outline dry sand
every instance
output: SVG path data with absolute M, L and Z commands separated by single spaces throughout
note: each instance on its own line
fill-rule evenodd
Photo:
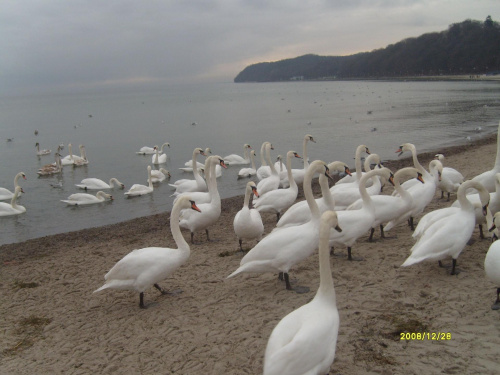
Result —
M 318 259 L 315 254 L 290 271 L 292 282 L 310 286 L 311 292 L 303 294 L 287 291 L 274 274 L 245 274 L 229 280 L 224 279 L 238 267 L 241 256 L 232 226 L 233 216 L 242 207 L 243 197 L 223 200 L 221 220 L 211 230 L 212 242 L 207 243 L 203 232 L 195 236 L 200 243 L 191 247 L 191 256 L 187 263 L 160 285 L 168 290 L 183 289 L 181 294 L 161 295 L 153 287 L 145 293 L 146 310 L 138 308 L 139 296 L 134 292 L 110 290 L 92 294 L 103 282 L 103 276 L 116 262 L 133 249 L 150 246 L 173 246 L 168 214 L 156 215 L 109 226 L 41 238 L 21 243 L 0 246 L 0 325 L 1 331 L 0 374 L 258 374 L 262 372 L 264 351 L 271 331 L 280 319 L 312 298 L 318 285 Z M 472 237 L 475 242 L 465 248 L 457 262 L 462 273 L 452 277 L 434 262 L 400 268 L 414 242 L 407 225 L 401 225 L 390 232 L 394 237 L 368 243 L 366 235 L 353 248 L 353 255 L 365 257 L 362 262 L 350 262 L 344 257 L 332 257 L 332 266 L 341 322 L 335 359 L 330 374 L 499 374 L 500 312 L 490 310 L 495 298 L 495 286 L 485 279 L 483 264 L 490 240 L 480 240 L 477 228 Z M 475 144 L 441 150 L 446 156 L 445 164 L 461 171 L 467 179 L 493 167 L 496 151 L 496 135 Z M 450 340 L 400 340 L 400 331 L 452 334 Z M 450 205 L 437 194 L 425 212 Z M 398 168 L 411 165 L 410 158 L 386 164 L 394 171 Z M 264 214 L 266 234 L 274 227 L 275 215 Z M 427 165 L 434 153 L 419 156 L 423 165 Z

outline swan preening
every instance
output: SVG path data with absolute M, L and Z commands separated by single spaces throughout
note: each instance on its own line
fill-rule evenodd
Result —
M 139 306 L 145 309 L 144 298 L 144 292 L 153 285 L 156 288 L 163 294 L 167 293 L 157 284 L 161 281 L 165 279 L 181 266 L 188 260 L 190 253 L 190 247 L 183 237 L 179 227 L 179 214 L 182 209 L 191 209 L 199 212 L 200 210 L 188 195 L 177 200 L 172 209 L 170 217 L 170 225 L 172 236 L 178 248 L 149 247 L 134 250 L 121 259 L 105 276 L 105 284 L 93 293 L 106 289 L 132 290 L 140 293 L 140 299 Z
M 91 194 L 83 193 L 76 193 L 71 195 L 65 200 L 61 200 L 69 205 L 73 205 L 77 206 L 94 204 L 103 202 L 108 199 L 113 200 L 113 196 L 102 191 L 98 191 L 95 196 Z
M 337 339 L 340 321 L 336 300 L 336 295 L 330 265 L 330 253 L 328 244 L 329 234 L 331 229 L 341 230 L 338 225 L 337 215 L 332 211 L 326 211 L 321 217 L 319 232 L 319 265 L 320 281 L 318 290 L 312 301 L 291 312 L 280 321 L 272 331 L 267 344 L 264 360 L 264 375 L 285 374 L 328 374 L 335 357 Z
M 484 263 L 484 267 L 487 278 L 497 287 L 496 292 L 496 300 L 492 307 L 493 310 L 500 310 L 500 241 L 496 240 L 490 246 L 485 258 Z M 497 228 L 497 223 L 500 223 L 500 212 L 497 212 L 493 218 L 493 223 L 490 229 L 491 232 Z
M 255 209 L 250 208 L 249 205 L 251 195 L 253 194 L 257 197 L 259 197 L 255 182 L 251 181 L 246 184 L 244 203 L 242 209 L 236 213 L 233 222 L 234 230 L 239 242 L 240 250 L 243 251 L 242 244 L 242 240 L 251 240 L 255 239 L 259 242 L 261 240 L 264 230 L 262 219 L 260 213 Z
M 15 190 L 10 203 L 0 202 L 0 216 L 7 216 L 20 214 L 26 212 L 26 208 L 17 204 L 17 199 L 20 194 L 24 192 L 21 186 L 16 186 Z
M 116 186 L 121 188 L 122 189 L 126 186 L 117 179 L 113 177 L 109 181 L 109 183 L 97 178 L 88 178 L 84 179 L 79 183 L 81 184 L 74 184 L 78 187 L 85 190 L 91 190 L 110 189 L 114 188 L 116 183 Z
M 0 200 L 5 200 L 10 199 L 14 196 L 16 187 L 20 186 L 19 185 L 18 181 L 21 177 L 25 180 L 26 180 L 26 176 L 24 172 L 20 172 L 15 175 L 14 180 L 14 193 L 9 190 L 5 188 L 0 188 Z

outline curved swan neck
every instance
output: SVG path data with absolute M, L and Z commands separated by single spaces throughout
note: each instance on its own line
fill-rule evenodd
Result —
M 197 156 L 199 152 L 197 148 L 193 151 L 192 158 L 192 167 L 194 179 L 200 183 L 204 180 L 203 179 L 199 173 L 197 165 Z
M 314 161 L 309 167 L 306 172 L 304 177 L 303 188 L 305 197 L 311 213 L 312 220 L 319 220 L 320 216 L 320 212 L 317 204 L 314 198 L 312 190 L 312 180 L 313 176 L 316 172 L 320 173 L 325 170 L 325 163 L 321 161 Z
M 394 180 L 394 188 L 401 197 L 402 198 L 406 200 L 410 198 L 411 200 L 411 195 L 408 191 L 401 187 L 401 182 L 403 178 L 407 177 L 411 177 L 411 171 L 418 171 L 414 168 L 409 167 L 411 168 L 404 168 L 395 173 Z
M 328 206 L 333 208 L 335 205 L 335 201 L 333 196 L 331 193 L 330 188 L 328 183 L 328 179 L 324 174 L 320 174 L 319 178 L 319 182 L 322 196 L 324 200 L 324 201 L 327 205 Z
M 460 203 L 460 207 L 465 210 L 473 210 L 474 208 L 473 204 L 467 199 L 466 191 L 470 188 L 473 188 L 477 190 L 480 197 L 481 197 L 481 194 L 489 196 L 489 192 L 487 192 L 483 185 L 475 181 L 469 180 L 461 184 L 457 192 L 457 199 Z
M 321 295 L 327 294 L 333 299 L 333 303 L 336 303 L 336 298 L 334 284 L 330 264 L 330 256 L 329 237 L 330 231 L 331 226 L 327 222 L 321 221 L 319 233 L 319 261 L 320 283 L 316 296 Z
M 378 178 L 376 176 L 382 175 L 386 168 L 381 168 L 383 169 L 376 169 L 366 173 L 363 176 L 360 181 L 359 188 L 360 193 L 362 201 L 363 201 L 363 206 L 373 209 L 373 206 L 371 198 L 367 191 L 366 184 L 367 180 L 373 177 Z
M 430 175 L 430 173 L 422 166 L 418 160 L 417 152 L 415 146 L 413 145 L 409 145 L 410 150 L 412 154 L 412 158 L 415 168 L 427 179 L 429 179 Z
M 271 174 L 276 175 L 278 174 L 277 170 L 275 169 L 274 164 L 271 160 L 270 149 L 271 149 L 271 145 L 269 144 L 267 145 L 266 146 L 266 153 L 267 161 L 269 165 L 271 172 Z
M 179 219 L 181 208 L 179 204 L 175 204 L 171 212 L 170 221 L 170 227 L 173 238 L 176 244 L 179 249 L 187 251 L 189 254 L 190 250 L 189 245 L 184 238 L 180 229 L 179 223 Z
M 244 147 L 244 158 L 246 161 L 249 160 L 249 153 L 247 145 L 246 144 L 242 147 Z
M 19 178 L 24 174 L 21 172 L 17 174 L 16 175 L 14 179 L 14 188 L 18 186 L 19 186 L 18 183 Z
M 289 182 L 289 188 L 296 189 L 297 187 L 296 183 L 293 177 L 291 165 L 292 161 L 291 160 L 293 156 L 294 158 L 294 153 L 290 152 L 288 152 L 287 155 L 287 159 L 286 163 L 287 169 L 287 174 Z

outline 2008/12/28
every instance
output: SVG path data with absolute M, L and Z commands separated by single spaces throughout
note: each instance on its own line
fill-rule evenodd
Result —
M 451 333 L 447 332 L 421 332 L 415 333 L 401 332 L 400 335 L 400 340 L 418 340 L 422 341 L 427 340 L 439 341 L 444 340 L 451 340 Z

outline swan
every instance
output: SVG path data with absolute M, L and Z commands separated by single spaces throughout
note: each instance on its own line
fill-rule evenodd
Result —
M 195 148 L 192 155 L 192 164 L 194 180 L 186 179 L 177 180 L 173 184 L 168 184 L 176 189 L 173 195 L 175 196 L 179 194 L 184 192 L 201 191 L 207 191 L 207 185 L 205 181 L 201 175 L 196 167 L 196 158 L 198 154 L 206 156 L 205 152 L 200 148 Z
M 229 165 L 237 165 L 248 164 L 250 163 L 250 159 L 248 153 L 248 151 L 252 149 L 250 145 L 248 144 L 244 144 L 243 149 L 244 147 L 244 157 L 241 156 L 236 154 L 231 154 L 223 158 L 224 162 Z
M 302 184 L 304 180 L 305 173 L 309 165 L 309 161 L 307 153 L 307 145 L 309 141 L 315 143 L 316 143 L 312 135 L 306 134 L 303 139 L 303 168 L 299 169 L 293 169 L 292 172 L 293 178 L 297 184 Z M 283 187 L 286 188 L 290 185 L 288 176 L 283 179 L 282 184 Z
M 148 179 L 149 183 L 148 186 L 140 184 L 136 184 L 132 185 L 128 191 L 124 193 L 125 195 L 129 197 L 134 196 L 140 196 L 152 193 L 153 191 L 153 185 L 151 175 L 151 166 L 148 165 L 147 169 L 148 171 Z
M 189 161 L 185 163 L 185 167 L 179 169 L 185 172 L 193 172 L 192 163 L 192 161 Z M 196 163 L 198 171 L 199 172 L 203 172 L 205 169 L 205 164 L 202 163 L 197 161 Z M 216 166 L 216 177 L 218 178 L 222 176 L 222 169 L 219 163 Z M 210 148 L 207 147 L 204 152 L 205 152 L 205 156 L 209 156 L 212 152 Z
M 271 142 L 264 142 L 261 146 L 260 153 L 261 166 L 257 169 L 256 174 L 259 181 L 260 181 L 265 178 L 270 176 L 271 172 L 270 166 L 267 164 L 266 157 L 265 153 L 266 153 L 265 149 L 267 144 Z M 272 147 L 271 145 L 271 149 L 275 149 Z
M 500 310 L 500 241 L 494 241 L 490 246 L 486 255 L 484 262 L 484 267 L 487 278 L 494 283 L 497 287 L 496 293 L 497 297 L 495 303 L 490 307 L 494 310 Z M 493 220 L 493 225 L 490 229 L 490 231 L 496 229 L 496 222 L 500 222 L 500 211 L 494 215 Z
M 106 199 L 113 200 L 113 196 L 102 191 L 100 191 L 95 195 L 84 193 L 78 193 L 70 195 L 66 200 L 61 200 L 69 205 L 73 205 L 77 206 L 86 205 L 104 202 Z
M 303 224 L 311 219 L 311 213 L 307 201 L 303 200 L 292 205 L 281 217 L 276 226 L 273 230 L 277 230 L 281 228 Z M 321 214 L 328 210 L 333 210 L 335 206 L 335 201 L 329 189 L 328 179 L 324 174 L 320 174 L 319 179 L 319 184 L 321 189 L 322 197 L 315 199 Z M 348 165 L 339 161 L 335 161 L 327 165 L 331 173 L 333 171 L 343 172 L 350 176 L 350 172 Z
M 500 122 L 499 124 L 497 138 L 497 151 L 495 163 L 492 169 L 474 177 L 472 180 L 476 181 L 480 183 L 490 192 L 495 192 L 495 177 L 496 173 L 500 173 Z
M 473 232 L 475 225 L 475 218 L 474 207 L 471 202 L 467 199 L 466 192 L 467 188 L 475 188 L 479 191 L 487 192 L 481 184 L 472 180 L 468 180 L 461 185 L 457 192 L 457 197 L 460 203 L 460 208 L 445 208 L 431 212 L 433 215 L 437 215 L 441 212 L 446 212 L 446 215 L 435 220 L 431 223 L 427 223 L 424 231 L 417 232 L 419 236 L 417 241 L 411 250 L 411 254 L 402 265 L 404 267 L 426 260 L 435 261 L 440 261 L 445 258 L 452 257 L 453 262 L 452 267 L 451 274 L 455 275 L 456 260 L 468 242 Z M 482 215 L 486 215 L 486 206 Z M 420 226 L 425 217 L 425 215 L 419 224 Z
M 339 187 L 344 184 L 349 184 L 356 183 L 352 186 L 359 187 L 359 181 L 362 176 L 362 165 L 361 154 L 365 153 L 370 156 L 370 149 L 365 145 L 360 145 L 356 148 L 355 155 L 355 176 L 349 175 L 351 176 L 346 176 L 336 182 L 335 186 Z M 365 172 L 369 172 L 368 171 L 365 166 Z
M 163 150 L 164 146 L 170 147 L 170 144 L 167 142 L 161 146 L 161 149 L 158 148 L 158 146 L 154 146 L 155 152 L 155 153 L 152 157 L 152 164 L 162 164 L 167 162 L 167 154 L 163 153 Z
M 298 293 L 308 291 L 308 288 L 292 288 L 289 279 L 288 271 L 291 267 L 310 256 L 318 247 L 318 233 L 320 218 L 320 212 L 313 196 L 311 184 L 312 178 L 315 173 L 323 173 L 330 178 L 329 170 L 325 162 L 318 160 L 314 160 L 310 165 L 306 173 L 304 184 L 304 194 L 308 203 L 311 213 L 311 220 L 301 225 L 281 229 L 270 233 L 265 237 L 244 256 L 240 263 L 240 267 L 227 277 L 230 278 L 242 273 L 253 273 L 276 272 L 283 273 L 286 287 L 287 290 L 296 290 Z
M 194 243 L 194 233 L 200 230 L 205 230 L 207 238 L 207 241 L 210 241 L 208 228 L 219 220 L 221 212 L 221 199 L 217 187 L 217 180 L 215 177 L 215 166 L 218 162 L 222 167 L 226 167 L 224 162 L 219 155 L 215 155 L 208 158 L 207 159 L 208 166 L 210 167 L 208 187 L 211 199 L 210 202 L 199 204 L 199 208 L 203 213 L 194 215 L 192 211 L 182 211 L 180 218 L 180 227 L 190 230 L 191 234 L 191 243 Z
M 373 240 L 374 229 L 380 226 L 381 238 L 385 237 L 382 224 L 395 219 L 402 215 L 410 209 L 413 201 L 411 194 L 401 187 L 401 179 L 414 178 L 424 184 L 424 181 L 420 172 L 416 168 L 408 167 L 399 170 L 395 173 L 393 178 L 395 190 L 399 193 L 398 196 L 388 195 L 380 195 L 372 196 L 371 198 L 375 211 L 375 219 L 372 225 L 369 241 Z M 348 206 L 346 210 L 357 210 L 361 208 L 364 202 L 360 199 Z
M 140 299 L 139 306 L 145 309 L 144 300 L 144 292 L 153 285 L 156 288 L 163 294 L 168 294 L 157 284 L 168 277 L 188 260 L 190 253 L 190 247 L 183 237 L 179 227 L 179 215 L 181 210 L 190 208 L 196 211 L 201 211 L 189 197 L 182 197 L 173 206 L 170 217 L 170 227 L 173 238 L 178 249 L 161 247 L 150 247 L 133 250 L 115 264 L 111 270 L 104 276 L 106 284 L 94 291 L 94 293 L 107 289 L 132 290 L 140 293 Z
M 371 171 L 372 169 L 371 165 L 375 165 L 374 168 L 382 168 L 383 166 L 381 162 L 381 159 L 379 155 L 374 153 L 370 153 L 365 159 L 363 163 L 364 171 L 360 174 L 359 179 L 367 172 Z M 356 174 L 354 175 L 350 174 L 352 175 L 347 175 L 343 177 L 340 181 L 344 181 L 339 185 L 339 180 L 335 185 L 334 191 L 339 189 L 346 188 L 359 188 L 359 181 Z M 366 187 L 370 187 L 373 183 L 373 179 L 367 181 Z M 383 187 L 385 181 L 381 182 Z
M 140 150 L 135 154 L 142 155 L 150 155 L 155 154 L 156 151 L 154 147 L 144 146 L 140 148 Z
M 69 154 L 62 158 L 61 159 L 61 165 L 65 166 L 66 165 L 72 165 L 74 160 L 74 156 L 72 152 L 72 145 L 70 142 L 68 145 L 68 150 Z
M 257 185 L 257 189 L 261 197 L 265 195 L 267 192 L 278 189 L 280 182 L 279 176 L 277 171 L 272 162 L 271 163 L 270 150 L 274 148 L 271 143 L 267 141 L 265 149 L 267 161 L 271 170 L 271 174 L 267 177 L 259 181 Z
M 51 150 L 47 149 L 44 149 L 40 150 L 40 146 L 38 142 L 37 141 L 35 146 L 36 150 L 36 154 L 39 156 L 47 155 L 51 153 Z
M 438 184 L 438 187 L 441 191 L 441 198 L 445 197 L 444 196 L 444 192 L 447 192 L 447 199 L 449 202 L 451 193 L 456 193 L 460 184 L 464 182 L 464 178 L 462 174 L 453 168 L 443 166 L 442 174 L 441 176 L 441 180 Z M 440 161 L 444 165 L 444 154 L 436 154 L 435 159 Z
M 158 169 L 160 170 L 152 170 L 151 173 L 151 178 L 153 183 L 157 183 L 162 182 L 168 177 L 170 178 L 171 176 L 169 171 L 163 168 Z
M 271 333 L 266 347 L 264 359 L 264 375 L 281 374 L 329 374 L 330 367 L 334 360 L 340 321 L 336 300 L 336 296 L 330 264 L 328 243 L 329 233 L 332 227 L 340 230 L 335 212 L 327 211 L 321 217 L 319 232 L 319 264 L 320 282 L 317 292 L 311 301 L 288 314 L 278 323 Z
M 80 184 L 75 184 L 75 186 L 85 190 L 92 190 L 111 189 L 115 187 L 115 184 L 122 189 L 126 186 L 117 179 L 113 177 L 109 180 L 109 184 L 100 179 L 96 178 L 86 178 L 81 181 Z
M 442 165 L 437 159 L 430 162 L 429 166 L 431 173 L 430 173 L 419 163 L 415 146 L 409 143 L 406 143 L 399 147 L 399 148 L 396 152 L 400 155 L 406 151 L 410 151 L 412 155 L 414 166 L 422 175 L 422 177 L 425 183 L 423 184 L 413 179 L 405 182 L 402 186 L 405 189 L 412 195 L 413 202 L 410 210 L 398 218 L 390 221 L 383 228 L 385 232 L 404 221 L 408 220 L 412 231 L 415 229 L 414 224 L 414 217 L 422 213 L 426 206 L 431 202 L 435 195 L 437 185 L 441 177 Z
M 14 190 L 14 194 L 12 198 L 11 199 L 11 203 L 0 202 L 0 216 L 7 216 L 20 214 L 26 212 L 26 208 L 23 206 L 17 205 L 16 201 L 18 197 L 21 193 L 25 193 L 24 192 L 21 186 L 16 186 Z
M 250 197 L 252 193 L 257 197 L 259 196 L 255 182 L 249 181 L 246 186 L 244 202 L 242 209 L 236 213 L 233 222 L 233 228 L 239 242 L 240 250 L 243 251 L 242 244 L 243 239 L 248 240 L 256 239 L 259 242 L 262 238 L 264 227 L 260 213 L 255 209 L 249 208 Z
M 68 146 L 69 155 L 68 155 L 61 159 L 61 165 L 65 166 L 68 165 L 79 165 L 86 164 L 88 163 L 86 155 L 84 146 L 82 145 L 79 146 L 81 156 L 73 155 L 72 149 L 72 145 L 71 142 Z
M 358 258 L 353 258 L 351 252 L 351 248 L 357 239 L 369 231 L 372 227 L 375 220 L 375 208 L 371 196 L 367 193 L 366 183 L 369 179 L 375 176 L 383 177 L 393 184 L 393 176 L 391 171 L 384 167 L 379 169 L 375 169 L 365 174 L 361 177 L 359 189 L 360 195 L 362 200 L 362 204 L 360 209 L 345 211 L 338 211 L 337 214 L 340 228 L 341 226 L 343 232 L 331 231 L 330 238 L 330 244 L 333 246 L 343 245 L 347 247 L 348 253 L 348 260 L 358 260 Z
M 249 152 L 251 164 L 252 168 L 246 167 L 248 168 L 241 168 L 239 172 L 238 173 L 238 178 L 242 178 L 254 176 L 256 174 L 255 155 L 255 150 L 252 150 Z
M 292 157 L 301 158 L 295 151 L 287 151 L 287 171 L 290 183 L 288 188 L 278 189 L 273 190 L 266 193 L 261 197 L 254 201 L 254 208 L 261 213 L 266 212 L 276 213 L 277 217 L 277 221 L 279 221 L 282 212 L 289 208 L 294 203 L 297 198 L 298 191 L 298 187 L 292 176 L 291 163 Z M 260 184 L 267 180 L 262 180 L 259 184 Z
M 5 188 L 0 188 L 0 200 L 3 200 L 12 199 L 15 193 L 14 193 L 9 190 Z M 18 180 L 22 177 L 25 181 L 26 180 L 26 176 L 24 172 L 18 172 L 14 178 L 14 191 L 17 186 L 19 186 Z
M 80 157 L 76 156 L 73 156 L 73 166 L 78 166 L 87 165 L 88 163 L 85 146 L 81 145 L 79 146 L 81 155 Z
M 54 154 L 55 158 L 55 164 L 48 164 L 41 167 L 37 172 L 37 174 L 42 176 L 56 174 L 60 173 L 62 170 L 61 156 L 58 152 Z

